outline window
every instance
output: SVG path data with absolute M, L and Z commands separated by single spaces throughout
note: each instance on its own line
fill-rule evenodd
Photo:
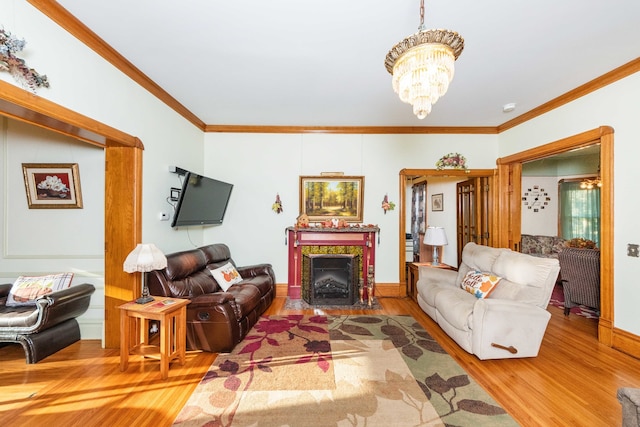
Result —
M 581 180 L 560 180 L 559 187 L 560 208 L 559 212 L 560 218 L 560 234 L 566 240 L 580 237 L 594 241 L 599 248 L 600 246 L 600 187 L 595 187 L 592 189 L 584 189 L 580 187 Z

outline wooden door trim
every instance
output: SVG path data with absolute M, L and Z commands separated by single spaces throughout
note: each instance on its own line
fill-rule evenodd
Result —
M 512 224 L 520 220 L 521 210 L 521 204 L 518 197 L 508 197 L 504 196 L 510 192 L 519 195 L 521 191 L 515 192 L 515 188 L 509 188 L 509 168 L 521 168 L 523 162 L 535 160 L 572 150 L 600 143 L 600 166 L 603 185 L 601 190 L 601 310 L 598 327 L 598 339 L 600 343 L 617 348 L 632 354 L 640 349 L 640 344 L 636 343 L 629 344 L 628 338 L 621 338 L 616 341 L 616 332 L 614 328 L 614 308 L 613 304 L 614 282 L 613 262 L 614 258 L 614 238 L 613 234 L 614 226 L 613 214 L 614 208 L 613 202 L 614 190 L 613 174 L 614 160 L 614 129 L 607 125 L 508 156 L 497 160 L 500 179 L 499 194 L 504 195 L 500 199 L 501 205 L 499 209 L 502 215 L 501 224 Z M 511 247 L 515 244 L 511 228 L 501 227 L 499 238 L 503 246 Z M 515 180 L 514 184 L 520 185 L 520 180 Z M 633 348 L 620 348 L 628 345 Z M 517 205 L 514 199 L 518 199 Z
M 133 299 L 140 293 L 140 275 L 125 274 L 122 269 L 122 263 L 128 252 L 140 242 L 141 228 L 142 151 L 144 147 L 139 139 L 123 132 L 23 90 L 4 81 L 0 81 L 0 114 L 33 125 L 74 138 L 105 150 L 105 258 L 104 262 L 105 286 L 105 347 L 118 349 L 120 330 L 116 306 Z
M 410 177 L 421 176 L 434 177 L 438 176 L 443 177 L 459 177 L 463 178 L 488 177 L 493 177 L 496 173 L 495 169 L 442 170 L 434 169 L 414 169 L 404 168 L 399 171 L 399 227 L 398 234 L 399 276 L 400 296 L 406 295 L 406 288 L 402 288 L 406 281 L 406 272 L 405 268 L 406 260 L 405 238 L 406 232 L 406 186 Z

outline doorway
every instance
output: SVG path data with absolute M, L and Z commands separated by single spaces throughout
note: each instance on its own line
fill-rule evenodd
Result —
M 419 178 L 434 179 L 440 180 L 447 179 L 458 181 L 465 181 L 479 179 L 485 179 L 487 183 L 495 182 L 496 173 L 496 169 L 447 170 L 426 169 L 402 169 L 399 174 L 399 205 L 400 215 L 398 240 L 399 244 L 399 276 L 400 284 L 406 283 L 407 275 L 406 267 L 408 262 L 414 261 L 407 258 L 406 251 L 406 237 L 410 211 L 408 208 L 411 204 L 411 199 L 408 193 L 407 189 L 411 187 L 413 181 Z M 495 233 L 495 223 L 492 218 L 487 218 L 487 222 L 489 230 L 489 235 L 486 241 L 488 245 L 493 245 Z M 497 198 L 490 195 L 486 201 L 487 208 L 494 210 L 497 205 Z M 430 205 L 431 200 L 426 200 L 427 205 Z
M 598 342 L 611 347 L 613 343 L 613 163 L 613 128 L 605 126 L 599 128 L 556 141 L 505 157 L 497 160 L 498 168 L 498 176 L 499 208 L 497 212 L 498 228 L 498 246 L 519 250 L 521 234 L 521 179 L 523 163 L 598 144 L 600 145 L 600 163 L 602 183 L 601 192 L 601 245 L 600 249 L 601 263 L 601 310 L 598 325 Z

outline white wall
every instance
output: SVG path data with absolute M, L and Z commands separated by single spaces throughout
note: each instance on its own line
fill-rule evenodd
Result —
M 638 98 L 640 94 L 640 72 L 626 78 L 501 134 L 499 138 L 500 156 L 505 156 L 605 125 L 614 127 L 614 175 L 615 189 L 613 206 L 603 206 L 603 209 L 614 209 L 614 249 L 614 315 L 615 327 L 640 336 L 640 325 L 637 308 L 640 304 L 640 288 L 637 283 L 637 272 L 640 267 L 640 259 L 626 256 L 626 247 L 628 243 L 640 243 L 640 229 L 637 225 L 638 221 L 637 198 L 628 196 L 636 193 L 635 186 L 640 180 L 640 169 L 637 164 L 640 157 L 640 147 L 637 142 L 640 135 L 640 122 L 638 118 Z
M 464 180 L 462 179 L 455 179 L 429 178 L 427 181 L 427 226 L 444 227 L 447 237 L 448 245 L 444 246 L 440 258 L 440 262 L 458 267 L 459 263 L 457 257 L 457 188 L 456 183 Z M 432 196 L 435 194 L 443 194 L 443 211 L 432 211 Z
M 38 275 L 65 272 L 75 273 L 72 285 L 91 282 L 96 288 L 90 308 L 79 320 L 82 337 L 97 338 L 102 337 L 104 309 L 104 151 L 71 138 L 20 122 L 4 118 L 0 120 L 0 150 L 2 154 L 0 165 L 0 185 L 3 190 L 3 208 L 0 214 L 2 251 L 0 257 L 0 283 L 13 283 L 19 275 Z M 83 209 L 29 209 L 21 163 L 78 163 Z
M 530 177 L 522 176 L 522 197 L 527 199 L 521 201 L 522 206 L 521 215 L 521 233 L 524 234 L 554 236 L 558 236 L 558 178 L 554 176 L 552 177 Z M 532 193 L 542 193 L 539 201 L 541 205 L 534 205 Z
M 450 152 L 459 152 L 466 156 L 469 166 L 473 168 L 494 168 L 497 155 L 497 135 L 337 135 L 315 134 L 235 134 L 211 133 L 205 135 L 205 175 L 235 184 L 225 221 L 222 226 L 205 228 L 205 242 L 225 242 L 230 246 L 234 259 L 239 265 L 266 262 L 273 264 L 278 283 L 287 283 L 287 247 L 285 243 L 285 228 L 294 224 L 299 212 L 299 175 L 318 175 L 322 172 L 343 172 L 347 175 L 364 176 L 364 224 L 377 224 L 380 228 L 380 242 L 376 250 L 376 281 L 380 283 L 398 283 L 399 224 L 398 209 L 384 213 L 381 206 L 384 195 L 388 194 L 389 200 L 397 203 L 399 199 L 399 171 L 404 168 L 435 168 L 436 160 Z M 278 192 L 284 205 L 284 212 L 278 215 L 270 210 Z M 455 200 L 445 200 L 445 206 L 455 206 Z M 455 220 L 455 212 L 449 209 L 446 213 Z
M 143 174 L 143 240 L 152 242 L 166 252 L 184 249 L 189 238 L 202 243 L 202 232 L 189 236 L 186 230 L 174 230 L 157 218 L 160 212 L 173 209 L 166 202 L 170 187 L 175 186 L 176 175 L 168 173 L 168 166 L 176 164 L 186 168 L 203 168 L 203 135 L 201 131 L 24 1 L 20 0 L 0 1 L 0 14 L 5 29 L 27 41 L 26 48 L 19 54 L 29 66 L 48 76 L 50 87 L 37 89 L 39 96 L 139 138 L 144 145 Z M 4 244 L 0 267 L 0 277 L 11 282 L 18 274 L 66 270 L 79 271 L 78 278 L 85 277 L 96 283 L 104 282 L 103 243 L 98 243 L 104 236 L 103 206 L 104 186 L 104 154 L 99 150 L 35 130 L 34 134 L 22 139 L 30 139 L 28 151 L 10 139 L 3 142 L 2 174 L 4 215 L 0 239 Z M 85 206 L 81 211 L 64 213 L 57 211 L 30 212 L 26 209 L 20 164 L 25 160 L 37 162 L 67 162 L 71 159 L 80 164 Z M 38 225 L 48 222 L 68 230 L 69 224 L 83 231 L 56 235 L 50 239 L 33 233 L 30 225 L 35 217 Z M 95 327 L 81 320 L 82 338 L 102 338 L 102 327 Z M 103 317 L 104 296 L 98 292 L 92 299 L 91 312 L 96 311 Z M 29 241 L 43 241 L 43 245 L 26 246 L 14 236 L 24 230 Z M 8 72 L 0 72 L 0 79 L 19 86 Z M 54 237 L 60 241 L 60 246 L 53 245 Z M 15 205 L 14 198 L 23 205 Z
M 154 242 L 166 252 L 183 249 L 193 244 L 223 241 L 229 244 L 238 263 L 273 262 L 279 283 L 286 283 L 286 247 L 284 243 L 284 227 L 293 224 L 298 212 L 298 177 L 332 170 L 365 176 L 364 222 L 378 224 L 381 228 L 376 281 L 397 283 L 398 225 L 397 211 L 384 214 L 379 204 L 386 193 L 393 202 L 398 200 L 398 171 L 403 168 L 431 168 L 441 156 L 450 152 L 459 152 L 466 156 L 469 168 L 494 168 L 495 159 L 604 125 L 615 128 L 615 261 L 615 326 L 640 336 L 640 325 L 636 314 L 640 296 L 635 279 L 640 260 L 626 256 L 626 243 L 640 243 L 635 197 L 629 197 L 640 178 L 640 170 L 637 166 L 640 123 L 637 119 L 637 100 L 640 93 L 640 74 L 634 75 L 499 135 L 313 135 L 204 134 L 22 0 L 0 1 L 0 11 L 5 29 L 27 40 L 27 48 L 22 54 L 29 66 L 48 76 L 52 87 L 38 90 L 38 95 L 139 138 L 144 144 L 143 240 Z M 159 213 L 171 208 L 166 203 L 170 187 L 176 186 L 176 176 L 167 172 L 168 165 L 177 165 L 237 184 L 225 224 L 219 227 L 174 230 L 158 219 Z M 0 276 L 19 270 L 38 271 L 58 256 L 49 252 L 37 260 L 17 259 L 10 269 L 4 262 Z M 277 192 L 282 198 L 286 210 L 278 216 L 269 209 Z M 0 79 L 16 84 L 8 73 L 0 71 Z M 4 189 L 8 176 L 15 174 L 3 169 Z M 2 242 L 10 225 L 4 219 Z M 5 190 L 3 203 L 7 206 L 8 200 Z M 15 166 L 5 158 L 3 164 Z M 97 271 L 97 281 L 104 275 Z

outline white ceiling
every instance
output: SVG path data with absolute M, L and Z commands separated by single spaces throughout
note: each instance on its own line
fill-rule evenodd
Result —
M 640 56 L 640 0 L 426 0 L 425 27 L 455 30 L 465 39 L 465 48 L 456 64 L 456 73 L 448 91 L 425 120 L 415 118 L 410 105 L 401 103 L 391 87 L 391 78 L 384 66 L 384 58 L 393 45 L 416 31 L 419 24 L 419 0 L 111 0 L 107 1 L 57 0 L 62 5 L 199 118 L 211 125 L 335 126 L 497 126 Z M 502 105 L 513 102 L 518 106 L 513 113 L 502 113 Z

